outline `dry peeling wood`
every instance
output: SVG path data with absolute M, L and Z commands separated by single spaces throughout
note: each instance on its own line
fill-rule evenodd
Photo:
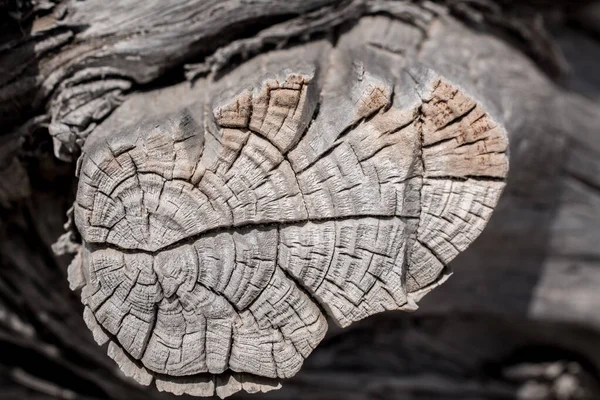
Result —
M 0 124 L 9 128 L 19 126 L 38 113 L 45 113 L 50 118 L 48 129 L 53 138 L 57 157 L 71 161 L 92 131 L 122 102 L 124 94 L 175 70 L 189 78 L 226 67 L 230 62 L 294 42 L 311 40 L 314 36 L 333 31 L 366 15 L 383 14 L 403 20 L 425 31 L 430 23 L 441 14 L 452 12 L 471 22 L 498 27 L 515 38 L 549 70 L 560 70 L 561 62 L 543 26 L 533 12 L 529 1 L 499 0 L 458 1 L 450 0 L 343 0 L 269 1 L 269 7 L 258 6 L 255 1 L 233 0 L 177 0 L 166 3 L 160 0 L 123 0 L 109 5 L 103 0 L 23 1 L 7 5 L 10 13 L 6 23 L 0 14 L 0 64 L 3 68 L 0 78 Z M 569 2 L 565 0 L 555 0 L 556 6 Z M 503 7 L 509 8 L 513 12 L 502 12 Z
M 400 66 L 406 59 L 423 61 L 435 69 L 464 86 L 497 109 L 511 138 L 511 174 L 501 201 L 481 238 L 452 263 L 456 275 L 420 303 L 419 314 L 384 314 L 352 326 L 360 329 L 329 330 L 329 336 L 305 362 L 302 371 L 269 399 L 365 399 L 422 396 L 449 399 L 469 393 L 482 397 L 498 396 L 497 391 L 484 388 L 499 382 L 503 387 L 501 398 L 516 399 L 515 382 L 500 375 L 484 376 L 490 361 L 500 363 L 522 346 L 552 345 L 543 352 L 564 360 L 560 348 L 575 352 L 598 368 L 600 361 L 597 351 L 598 312 L 598 205 L 599 116 L 597 75 L 594 63 L 585 69 L 585 60 L 594 60 L 599 46 L 583 33 L 568 29 L 552 40 L 563 44 L 570 73 L 564 86 L 557 86 L 522 53 L 523 47 L 445 17 L 421 21 L 425 29 L 421 33 L 409 23 L 395 21 L 393 28 L 385 28 L 385 17 L 372 24 L 387 34 L 363 38 Z M 69 192 L 70 166 L 42 158 L 47 152 L 32 154 L 24 161 L 21 152 L 3 151 L 0 171 L 8 184 L 2 187 L 0 274 L 0 398 L 44 398 L 62 392 L 82 398 L 174 398 L 126 379 L 84 328 L 78 298 L 69 295 L 64 276 L 65 258 L 54 258 L 47 250 L 61 233 L 64 214 L 70 203 Z M 165 41 L 153 39 L 164 34 L 173 18 L 184 14 L 175 11 L 156 23 L 173 2 L 155 2 L 156 8 L 143 17 L 137 17 L 140 7 L 130 7 L 125 11 L 136 20 L 122 36 L 118 27 L 112 32 L 119 45 L 111 47 L 104 36 L 82 38 L 95 21 L 93 12 L 79 14 L 81 31 L 76 31 L 70 41 L 57 43 L 45 40 L 62 30 L 35 30 L 20 54 L 4 46 L 2 64 L 15 80 L 3 83 L 0 91 L 13 88 L 0 105 L 2 116 L 27 118 L 45 110 L 23 108 L 22 103 L 44 105 L 48 114 L 32 121 L 45 123 L 56 110 L 55 123 L 70 122 L 69 128 L 87 135 L 107 115 L 84 106 L 77 119 L 78 107 L 104 92 L 80 91 L 90 97 L 64 96 L 65 103 L 54 102 L 54 94 L 82 85 L 92 85 L 113 72 L 141 74 L 143 81 L 135 75 L 128 99 L 93 132 L 123 130 L 123 126 L 179 108 L 205 95 L 200 80 L 192 97 L 184 84 L 157 91 L 154 83 L 143 85 L 158 77 L 183 81 L 183 62 L 199 62 L 194 52 L 166 52 Z M 114 52 L 133 40 L 144 41 L 157 52 L 136 59 Z M 80 7 L 112 3 L 88 0 L 68 2 L 66 15 Z M 295 18 L 275 28 L 275 32 L 295 32 L 287 27 L 307 23 L 310 19 Z M 182 40 L 169 42 L 177 46 L 195 34 L 193 29 L 178 34 L 178 28 L 168 31 Z M 18 86 L 33 83 L 42 87 L 34 104 L 31 89 L 13 91 Z M 94 67 L 122 65 L 125 59 L 136 66 L 113 70 Z M 80 54 L 73 50 L 91 43 L 103 45 Z M 35 140 L 46 138 L 47 130 L 39 128 L 31 133 Z M 513 23 L 509 15 L 499 12 L 497 21 Z M 256 51 L 263 51 L 259 43 L 275 44 L 258 35 Z M 144 75 L 145 66 L 161 64 L 152 74 Z M 222 46 L 215 42 L 199 39 L 198 46 Z M 518 346 L 513 343 L 520 336 L 513 331 L 525 322 Z M 444 378 L 439 385 L 432 384 L 432 372 Z M 535 354 L 525 352 L 522 358 L 535 364 Z M 428 330 L 429 346 L 424 346 L 420 334 Z M 229 28 L 215 36 L 232 39 Z M 263 68 L 256 68 L 248 74 L 261 75 Z M 334 10 L 327 9 L 321 14 L 334 17 Z M 539 386 L 546 377 L 530 379 Z M 224 51 L 246 41 L 223 46 Z M 130 35 L 137 25 L 146 29 Z M 433 322 L 426 313 L 439 314 Z M 68 78 L 85 69 L 74 81 Z M 23 140 L 19 131 L 11 139 Z M 239 90 L 238 78 L 230 80 Z M 28 32 L 27 25 L 17 31 Z
M 417 301 L 449 276 L 448 263 L 481 233 L 500 196 L 508 169 L 506 132 L 473 97 L 455 83 L 422 66 L 404 66 L 381 55 L 381 48 L 361 42 L 361 37 L 379 29 L 367 22 L 341 37 L 335 48 L 324 40 L 256 57 L 218 81 L 202 80 L 184 96 L 191 104 L 170 105 L 168 94 L 155 107 L 169 113 L 142 119 L 130 126 L 96 131 L 87 141 L 78 165 L 79 185 L 74 210 L 75 222 L 83 240 L 82 258 L 70 267 L 71 288 L 82 288 L 84 319 L 99 344 L 109 343 L 108 352 L 125 374 L 146 385 L 154 381 L 158 389 L 180 394 L 225 397 L 240 390 L 267 391 L 280 386 L 281 379 L 292 377 L 326 334 L 328 317 L 342 328 L 383 310 L 415 310 Z

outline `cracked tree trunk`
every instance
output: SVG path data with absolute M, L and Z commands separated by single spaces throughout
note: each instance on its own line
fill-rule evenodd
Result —
M 2 267 L 0 274 L 0 398 L 166 398 L 172 396 L 141 384 L 178 394 L 227 396 L 243 389 L 251 393 L 284 386 L 268 398 L 379 398 L 393 395 L 409 398 L 597 398 L 595 368 L 599 367 L 597 302 L 599 214 L 598 136 L 600 85 L 581 54 L 600 54 L 599 44 L 563 27 L 551 37 L 542 26 L 545 17 L 567 14 L 558 2 L 534 6 L 509 2 L 279 1 L 267 7 L 244 1 L 128 2 L 110 4 L 98 1 L 0 3 L 11 15 L 1 20 L 0 122 L 5 129 L 1 150 Z M 450 264 L 481 233 L 499 197 L 507 171 L 506 134 L 510 142 L 511 173 L 496 213 L 480 239 Z M 456 275 L 422 301 L 419 312 L 410 316 L 386 313 L 363 319 L 387 309 L 415 310 L 417 301 L 447 278 L 452 265 Z M 74 202 L 64 236 L 50 249 L 62 232 L 65 214 Z M 551 79 L 562 73 L 560 85 Z

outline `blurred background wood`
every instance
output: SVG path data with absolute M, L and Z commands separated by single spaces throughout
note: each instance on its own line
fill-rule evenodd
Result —
M 151 110 L 154 99 L 174 90 L 193 93 L 187 80 L 208 74 L 217 80 L 247 57 L 321 37 L 331 41 L 365 18 L 392 19 L 403 29 L 398 48 L 380 50 L 403 63 L 420 61 L 477 89 L 505 123 L 511 139 L 511 172 L 503 199 L 489 226 L 473 246 L 452 263 L 456 274 L 442 287 L 425 299 L 415 314 L 388 313 L 368 319 L 345 330 L 331 329 L 325 341 L 306 362 L 302 372 L 277 392 L 262 396 L 275 399 L 560 399 L 599 398 L 600 322 L 596 304 L 600 304 L 600 153 L 600 75 L 596 67 L 600 57 L 598 4 L 581 1 L 494 1 L 490 0 L 404 1 L 364 0 L 336 2 L 321 0 L 259 2 L 237 1 L 7 1 L 0 2 L 0 197 L 0 399 L 46 398 L 137 399 L 173 397 L 142 387 L 122 376 L 104 349 L 97 346 L 82 321 L 80 300 L 69 291 L 65 272 L 72 255 L 55 256 L 50 247 L 63 232 L 75 186 L 74 169 L 79 147 L 91 132 L 125 124 Z

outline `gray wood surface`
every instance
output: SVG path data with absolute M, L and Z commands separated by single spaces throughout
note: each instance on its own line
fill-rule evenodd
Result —
M 100 345 L 109 342 L 109 354 L 127 375 L 146 385 L 155 379 L 158 389 L 181 394 L 226 396 L 242 389 L 252 392 L 277 387 L 280 379 L 294 376 L 328 331 L 326 317 L 343 327 L 379 312 L 397 309 L 414 310 L 419 299 L 448 278 L 447 264 L 481 233 L 500 196 L 508 168 L 506 132 L 463 90 L 424 66 L 405 66 L 380 56 L 381 47 L 396 45 L 395 41 L 371 44 L 372 38 L 405 26 L 388 18 L 366 20 L 340 37 L 335 47 L 323 41 L 259 55 L 220 79 L 195 81 L 195 87 L 175 96 L 162 92 L 151 106 L 159 110 L 172 109 L 169 114 L 154 117 L 142 108 L 126 115 L 141 119 L 118 129 L 99 128 L 88 137 L 78 165 L 79 182 L 73 217 L 85 245 L 79 265 L 72 266 L 72 288 L 81 288 L 87 323 Z M 191 105 L 174 104 L 174 99 L 190 99 Z
M 268 130 L 260 131 L 278 153 L 301 148 L 292 138 L 310 116 L 312 130 L 351 126 L 341 142 L 346 144 L 360 133 L 359 125 L 381 128 L 390 122 L 372 115 L 357 125 L 352 114 L 335 118 L 335 98 L 351 98 L 353 92 L 344 82 L 358 65 L 327 78 L 331 62 L 348 65 L 344 58 L 364 58 L 363 71 L 382 82 L 404 82 L 396 73 L 426 66 L 470 96 L 509 133 L 511 166 L 508 183 L 495 214 L 480 238 L 451 264 L 455 273 L 446 284 L 422 300 L 418 314 L 403 316 L 387 313 L 358 322 L 343 331 L 331 326 L 323 342 L 304 363 L 302 371 L 267 398 L 379 398 L 387 396 L 451 398 L 594 398 L 595 379 L 586 372 L 600 365 L 596 335 L 598 204 L 598 82 L 592 59 L 600 46 L 584 34 L 562 27 L 550 35 L 540 23 L 544 16 L 523 12 L 527 3 L 422 2 L 353 1 L 332 6 L 325 2 L 286 2 L 279 7 L 256 7 L 252 2 L 179 2 L 174 8 L 161 2 L 107 12 L 105 2 L 35 2 L 32 19 L 25 1 L 22 14 L 1 19 L 0 120 L 7 133 L 2 138 L 2 269 L 0 273 L 0 342 L 3 354 L 0 383 L 3 398 L 61 398 L 168 398 L 123 377 L 82 326 L 81 309 L 65 284 L 70 256 L 55 257 L 47 250 L 61 233 L 64 213 L 69 206 L 74 165 L 55 161 L 48 155 L 47 128 L 53 136 L 56 156 L 75 160 L 82 145 L 91 150 L 94 138 L 107 138 L 154 121 L 167 131 L 187 134 L 187 120 L 214 134 L 203 137 L 203 148 L 220 147 L 220 131 L 227 131 L 227 145 L 236 147 L 236 131 L 245 130 L 244 114 L 234 113 L 227 100 L 248 104 L 242 87 L 259 91 L 264 73 L 272 71 L 276 80 L 282 68 L 302 57 L 304 67 L 291 71 L 307 78 L 320 95 L 315 110 L 298 115 L 283 136 Z M 215 389 L 223 396 L 240 389 L 265 390 L 278 384 L 264 380 L 254 385 L 238 375 L 225 375 L 217 381 L 195 386 L 197 394 Z M 139 380 L 148 382 L 148 375 L 132 366 L 131 355 L 113 343 L 108 348 L 110 356 Z M 374 115 L 389 117 L 397 106 L 411 104 L 395 86 L 389 102 Z M 216 154 L 192 154 L 180 146 L 181 156 L 208 160 L 215 171 L 226 162 Z M 157 283 L 175 293 L 186 285 L 158 269 Z M 110 339 L 91 311 L 83 312 L 98 342 Z M 156 380 L 161 389 L 182 393 L 191 389 L 188 381 Z M 72 287 L 86 283 L 79 257 L 69 268 Z M 77 236 L 69 233 L 54 247 L 58 253 L 77 250 Z M 295 240 L 301 235 L 295 222 L 280 229 Z M 433 272 L 405 282 L 409 294 Z M 549 362 L 537 360 L 532 346 L 544 346 Z M 161 263 L 168 265 L 179 246 L 170 244 Z M 265 237 L 259 249 L 270 257 L 272 239 Z M 214 233 L 243 236 L 249 226 Z M 558 2 L 535 5 L 559 13 Z M 185 283 L 194 272 L 174 268 Z M 589 24 L 592 12 L 571 17 Z M 333 139 L 327 139 L 315 149 L 315 158 Z M 213 110 L 218 110 L 223 127 L 213 123 Z M 431 165 L 437 168 L 453 164 L 446 158 Z M 220 368 L 218 356 L 210 360 L 211 368 Z M 297 278 L 291 270 L 284 277 L 295 283 Z M 340 313 L 341 317 L 356 318 L 362 314 Z M 234 20 L 239 31 L 221 21 Z M 188 174 L 185 167 L 171 173 Z M 217 277 L 203 277 L 217 285 Z M 193 108 L 201 102 L 206 112 Z M 551 80 L 562 71 L 561 81 Z M 509 357 L 522 353 L 521 361 Z M 290 251 L 289 260 L 299 255 Z

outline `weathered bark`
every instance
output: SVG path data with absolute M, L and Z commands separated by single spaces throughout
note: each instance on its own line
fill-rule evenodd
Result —
M 598 221 L 598 94 L 597 73 L 587 72 L 576 46 L 586 46 L 586 52 L 599 52 L 597 43 L 571 39 L 579 34 L 564 31 L 556 42 L 525 18 L 514 20 L 514 6 L 479 8 L 465 1 L 461 7 L 400 2 L 349 2 L 331 6 L 325 2 L 282 2 L 281 7 L 263 8 L 244 2 L 233 12 L 232 3 L 189 2 L 177 9 L 160 3 L 108 12 L 105 3 L 90 1 L 60 4 L 67 12 L 55 23 L 51 16 L 33 23 L 35 34 L 26 39 L 12 37 L 2 48 L 3 65 L 9 66 L 0 86 L 2 125 L 10 129 L 2 149 L 3 269 L 0 275 L 2 345 L 8 355 L 2 370 L 3 396 L 23 397 L 23 388 L 56 397 L 67 396 L 126 398 L 164 396 L 122 378 L 82 326 L 80 307 L 65 285 L 67 257 L 55 259 L 48 247 L 60 234 L 63 216 L 72 201 L 73 164 L 63 164 L 48 157 L 45 127 L 49 124 L 57 156 L 74 159 L 85 142 L 86 158 L 108 148 L 102 141 L 121 131 L 135 136 L 139 125 L 152 119 L 167 132 L 181 132 L 181 125 L 171 123 L 186 106 L 190 117 L 203 129 L 221 104 L 217 118 L 234 145 L 237 131 L 253 137 L 253 125 L 239 109 L 226 106 L 242 83 L 289 66 L 292 75 L 307 77 L 321 95 L 319 110 L 298 114 L 285 137 L 258 130 L 281 153 L 300 148 L 294 135 L 311 119 L 314 132 L 336 132 L 322 127 L 349 127 L 340 145 L 347 145 L 364 129 L 381 127 L 414 82 L 402 80 L 401 72 L 421 63 L 481 102 L 485 110 L 506 127 L 511 143 L 511 174 L 497 213 L 480 239 L 452 264 L 457 272 L 444 287 L 425 298 L 418 315 L 369 318 L 347 333 L 334 331 L 305 363 L 304 372 L 283 385 L 289 389 L 270 396 L 285 398 L 316 398 L 336 394 L 344 398 L 376 398 L 385 392 L 423 394 L 443 398 L 458 395 L 488 398 L 515 398 L 520 390 L 559 396 L 565 379 L 575 379 L 581 388 L 595 389 L 584 368 L 599 366 L 595 342 L 589 335 L 598 330 L 595 312 Z M 372 114 L 335 113 L 333 97 L 343 106 L 343 81 L 332 85 L 326 76 L 335 53 L 344 54 L 345 45 L 366 62 L 353 68 L 394 83 L 389 105 L 379 105 Z M 371 338 L 389 337 L 386 353 L 400 341 L 404 352 L 387 372 L 373 366 L 386 358 L 374 355 Z M 510 353 L 533 343 L 567 349 L 555 359 L 508 359 Z M 573 79 L 563 78 L 561 87 L 552 82 L 526 55 L 555 72 L 566 67 L 578 72 Z M 179 240 L 173 236 L 145 242 L 146 250 L 156 251 Z M 564 362 L 556 375 L 545 371 L 544 361 L 577 361 L 584 371 Z M 497 361 L 499 374 L 485 377 L 480 368 L 491 359 Z M 134 233 L 131 239 L 113 237 L 114 244 L 139 250 Z M 486 327 L 505 340 L 472 340 Z M 121 363 L 132 363 L 114 343 L 108 350 Z M 359 319 L 371 313 L 341 311 L 337 318 Z M 473 20 L 479 20 L 479 29 L 494 26 L 495 35 L 473 31 Z M 259 102 L 261 98 L 240 93 L 236 103 Z M 65 236 L 56 250 L 72 250 L 77 248 Z M 291 231 L 303 216 L 291 216 L 284 228 Z M 357 376 L 367 377 L 372 386 L 362 391 Z M 194 87 L 182 82 L 185 63 L 187 76 L 196 79 Z M 225 167 L 228 158 L 216 157 L 215 171 Z M 440 356 L 445 362 L 427 362 L 427 352 Z M 215 126 L 205 141 L 222 139 Z M 527 372 L 510 367 L 521 363 L 534 364 Z M 349 361 L 345 345 L 362 355 Z M 346 375 L 348 366 L 364 371 L 364 375 Z M 219 225 L 223 234 L 241 235 L 226 229 L 232 222 Z M 185 234 L 200 235 L 204 227 L 194 226 Z M 516 325 L 510 329 L 500 323 L 496 314 Z M 291 269 L 283 277 L 293 283 L 298 278 Z M 567 42 L 564 61 L 556 46 Z M 47 185 L 57 173 L 62 177 L 59 185 Z M 299 292 L 310 300 L 314 294 L 303 286 Z M 260 249 L 271 259 L 268 239 Z M 517 33 L 519 41 L 505 41 L 509 32 Z M 75 287 L 78 263 L 70 266 Z M 419 367 L 400 367 L 408 358 Z M 398 320 L 398 327 L 386 326 L 386 319 Z M 530 333 L 549 328 L 555 335 Z M 201 157 L 183 148 L 183 157 Z M 211 102 L 229 86 L 221 102 Z M 247 221 L 273 223 L 262 216 Z M 163 287 L 180 285 L 161 278 Z M 475 323 L 460 316 L 466 313 L 475 316 Z M 296 69 L 300 57 L 308 69 Z M 244 386 L 228 378 L 232 389 Z M 85 319 L 93 324 L 94 316 L 87 311 Z M 97 327 L 96 339 L 107 333 Z M 446 10 L 464 19 L 459 23 Z M 77 222 L 86 240 L 85 225 Z M 314 212 L 327 212 L 327 208 L 315 207 Z M 235 174 L 253 173 L 250 167 Z M 107 251 L 91 246 L 92 253 Z M 48 368 L 33 367 L 43 361 Z M 301 138 L 310 138 L 310 127 Z M 585 362 L 573 353 L 585 354 Z M 24 354 L 36 354 L 29 362 Z

